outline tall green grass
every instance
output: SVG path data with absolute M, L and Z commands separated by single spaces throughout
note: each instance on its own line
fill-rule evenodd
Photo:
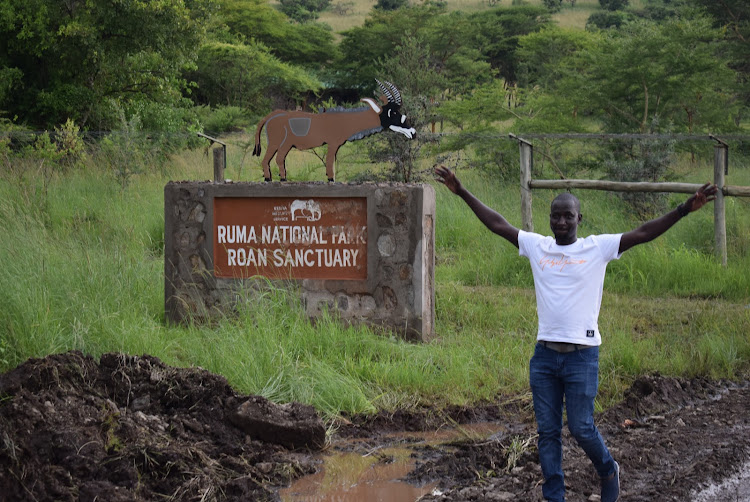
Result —
M 200 366 L 225 376 L 236 389 L 282 401 L 296 400 L 312 404 L 328 415 L 434 404 L 467 404 L 496 398 L 500 394 L 527 392 L 527 365 L 534 346 L 536 323 L 535 302 L 529 266 L 513 246 L 484 229 L 460 199 L 437 186 L 436 340 L 423 344 L 408 343 L 361 327 L 345 327 L 329 316 L 311 324 L 292 293 L 271 287 L 246 299 L 238 314 L 211 325 L 170 326 L 164 323 L 163 188 L 169 179 L 207 179 L 212 161 L 198 152 L 184 152 L 148 174 L 135 175 L 124 189 L 117 177 L 100 166 L 90 165 L 43 177 L 35 164 L 0 174 L 0 216 L 5 224 L 5 236 L 0 241 L 0 371 L 7 371 L 25 359 L 75 349 L 97 356 L 110 351 L 154 355 L 175 366 Z M 659 240 L 631 251 L 610 266 L 602 312 L 602 407 L 615 400 L 634 377 L 650 370 L 675 375 L 743 376 L 748 371 L 750 356 L 750 286 L 747 205 L 739 201 L 727 212 L 734 239 L 727 269 L 717 266 L 710 249 L 710 212 L 692 214 Z M 639 223 L 608 193 L 581 193 L 585 222 L 581 232 L 619 232 Z M 476 194 L 519 226 L 517 184 L 488 179 L 475 171 L 461 171 L 462 180 Z M 535 227 L 544 233 L 551 193 L 534 192 Z M 314 162 L 289 169 L 317 180 L 317 167 Z M 251 179 L 258 168 L 255 161 L 243 167 Z M 229 177 L 239 168 L 230 162 Z
M 750 225 L 747 219 L 749 205 L 746 199 L 727 198 L 727 226 L 730 234 L 728 267 L 722 267 L 713 253 L 713 209 L 711 205 L 687 217 L 658 239 L 630 250 L 608 266 L 600 323 L 603 339 L 601 358 L 601 406 L 610 405 L 636 376 L 650 372 L 686 376 L 704 375 L 716 378 L 746 377 L 750 366 Z M 521 336 L 530 347 L 535 336 L 536 320 L 532 278 L 527 259 L 518 257 L 518 249 L 485 229 L 460 199 L 438 189 L 437 243 L 436 247 L 439 325 L 463 332 L 477 330 L 500 339 Z M 579 230 L 582 236 L 594 233 L 617 233 L 633 229 L 642 223 L 615 195 L 606 192 L 578 191 L 584 218 Z M 513 225 L 520 227 L 520 194 L 515 184 L 494 182 L 475 172 L 460 172 L 463 184 L 487 204 L 505 215 Z M 534 230 L 549 235 L 547 215 L 554 191 L 533 191 Z M 688 182 L 703 181 L 705 173 L 692 170 L 685 177 Z M 748 173 L 738 171 L 731 183 L 740 185 L 747 184 Z M 686 199 L 686 195 L 674 194 L 667 205 L 674 206 Z
M 746 217 L 750 205 L 747 200 L 727 198 L 727 223 L 731 256 L 725 269 L 714 257 L 713 205 L 709 205 L 682 220 L 660 238 L 630 250 L 609 265 L 605 286 L 611 291 L 649 296 L 674 295 L 688 297 L 713 297 L 742 302 L 750 298 L 750 224 Z M 438 267 L 436 274 L 438 280 L 452 280 L 472 285 L 487 285 L 529 287 L 533 285 L 527 262 L 519 258 L 515 247 L 487 231 L 458 197 L 452 197 L 439 189 L 438 206 L 437 263 L 448 266 Z M 580 190 L 575 193 L 582 202 L 583 220 L 579 228 L 579 236 L 597 233 L 618 233 L 631 230 L 643 223 L 612 193 Z M 484 202 L 506 216 L 511 223 L 520 228 L 520 194 L 513 183 L 509 188 L 500 182 L 494 183 L 473 172 L 460 173 L 465 185 Z M 557 192 L 546 190 L 533 191 L 534 231 L 550 235 L 548 222 L 549 206 Z M 668 204 L 673 207 L 686 199 L 687 195 L 673 194 Z

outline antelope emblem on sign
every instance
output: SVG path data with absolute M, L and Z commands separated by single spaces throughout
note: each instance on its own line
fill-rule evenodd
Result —
M 333 182 L 335 178 L 334 166 L 336 155 L 341 146 L 348 141 L 354 141 L 385 130 L 391 130 L 402 134 L 411 140 L 416 135 L 416 131 L 400 111 L 402 100 L 401 94 L 395 86 L 389 82 L 384 83 L 377 81 L 386 98 L 379 104 L 372 98 L 360 99 L 369 106 L 356 109 L 347 109 L 339 108 L 316 114 L 305 112 L 276 110 L 261 120 L 257 126 L 253 155 L 261 156 L 260 134 L 265 125 L 268 140 L 267 151 L 261 162 L 265 181 L 271 181 L 270 161 L 275 155 L 281 181 L 286 181 L 285 159 L 291 148 L 305 150 L 327 144 L 326 171 L 328 181 Z

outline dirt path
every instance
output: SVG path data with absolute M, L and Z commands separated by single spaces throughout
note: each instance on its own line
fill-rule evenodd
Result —
M 157 358 L 106 354 L 98 362 L 75 351 L 29 361 L 0 377 L 0 501 L 51 500 L 185 500 L 278 500 L 278 489 L 298 477 L 314 472 L 319 465 L 320 454 L 253 439 L 232 424 L 231 416 L 239 406 L 257 398 L 236 393 L 223 378 L 199 369 L 177 369 L 162 364 Z M 738 472 L 750 464 L 750 385 L 646 376 L 637 380 L 622 403 L 596 419 L 600 429 L 622 467 L 623 501 L 739 501 L 741 483 L 729 483 L 725 495 L 699 491 L 728 477 L 740 479 Z M 533 440 L 535 429 L 528 400 L 516 399 L 485 406 L 350 418 L 350 423 L 340 426 L 333 448 L 351 438 L 366 438 L 367 448 L 394 441 L 393 433 L 433 430 L 462 423 L 490 421 L 502 424 L 503 433 L 415 449 L 416 467 L 407 477 L 413 483 L 438 482 L 437 488 L 422 501 L 514 500 L 541 501 L 540 474 Z M 590 464 L 568 435 L 564 438 L 568 501 L 598 501 L 598 484 Z
M 597 422 L 601 432 L 622 468 L 622 501 L 676 501 L 697 500 L 702 489 L 727 479 L 739 478 L 750 456 L 750 386 L 700 380 L 689 381 L 651 376 L 637 380 L 621 404 L 598 417 Z M 419 465 L 412 477 L 423 482 L 438 475 L 440 493 L 424 497 L 424 501 L 515 500 L 541 501 L 541 474 L 533 444 L 523 444 L 533 434 L 534 426 L 524 422 L 524 430 L 517 434 L 458 445 L 452 455 L 439 452 Z M 598 481 L 589 461 L 569 434 L 564 434 L 564 470 L 566 475 L 567 501 L 599 501 Z M 747 494 L 740 496 L 742 486 L 735 483 L 727 487 L 724 494 L 708 491 L 702 501 L 747 500 Z

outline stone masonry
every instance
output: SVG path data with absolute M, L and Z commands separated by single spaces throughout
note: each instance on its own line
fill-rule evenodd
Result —
M 243 202 L 244 198 L 254 198 L 325 202 L 327 198 L 355 198 L 366 201 L 366 268 L 362 268 L 363 277 L 354 279 L 272 278 L 272 283 L 297 291 L 309 317 L 313 319 L 328 310 L 347 323 L 361 323 L 395 332 L 406 339 L 426 341 L 434 336 L 434 241 L 435 193 L 430 185 L 389 183 L 335 184 L 313 183 L 241 183 L 171 182 L 165 186 L 165 304 L 167 320 L 180 323 L 190 320 L 198 322 L 210 321 L 214 316 L 231 314 L 239 297 L 267 286 L 268 280 L 257 276 L 235 277 L 217 276 L 214 259 L 217 237 L 214 233 L 226 233 L 226 227 L 218 230 L 214 220 L 215 198 L 231 198 Z M 313 219 L 300 205 L 297 217 L 302 213 Z

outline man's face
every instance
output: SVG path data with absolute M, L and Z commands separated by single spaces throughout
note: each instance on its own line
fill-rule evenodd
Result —
M 582 218 L 575 199 L 571 198 L 554 199 L 551 205 L 550 218 L 550 227 L 555 237 L 557 244 L 563 245 L 570 244 L 576 241 L 577 237 L 577 228 Z

